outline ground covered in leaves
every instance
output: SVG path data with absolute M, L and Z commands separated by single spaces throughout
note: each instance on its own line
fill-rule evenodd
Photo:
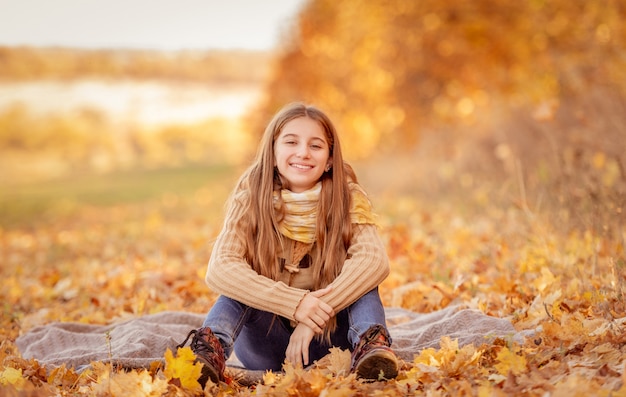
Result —
M 205 314 L 216 297 L 202 282 L 212 242 L 220 227 L 225 189 L 204 189 L 186 197 L 169 195 L 147 203 L 80 209 L 61 219 L 32 226 L 0 229 L 2 319 L 0 323 L 0 390 L 3 395 L 115 396 L 258 395 L 298 396 L 409 395 L 448 396 L 626 396 L 626 307 L 625 303 L 626 271 L 621 237 L 612 239 L 586 231 L 566 233 L 538 217 L 515 208 L 491 209 L 464 214 L 445 206 L 426 206 L 412 198 L 377 198 L 381 222 L 393 272 L 380 288 L 386 306 L 399 306 L 419 312 L 430 312 L 458 303 L 493 316 L 509 318 L 518 330 L 536 330 L 523 344 L 501 339 L 482 346 L 461 346 L 445 337 L 439 349 L 426 349 L 404 364 L 396 381 L 364 383 L 345 370 L 350 355 L 336 349 L 318 368 L 307 371 L 286 366 L 284 373 L 267 373 L 259 385 L 248 387 L 232 381 L 200 389 L 193 375 L 199 370 L 188 350 L 167 353 L 150 368 L 124 371 L 105 363 L 93 363 L 90 369 L 79 373 L 72 368 L 43 368 L 36 360 L 23 358 L 13 341 L 33 327 L 57 320 L 99 324 L 172 309 Z

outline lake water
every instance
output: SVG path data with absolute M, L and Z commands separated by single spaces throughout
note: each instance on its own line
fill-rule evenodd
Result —
M 210 85 L 198 83 L 164 83 L 156 81 L 123 81 L 79 80 L 69 82 L 49 81 L 0 83 L 0 112 L 18 103 L 26 105 L 30 111 L 36 114 L 63 113 L 86 108 L 96 110 L 114 121 L 147 125 L 194 123 L 212 118 L 236 118 L 246 113 L 261 98 L 261 87 L 250 85 Z

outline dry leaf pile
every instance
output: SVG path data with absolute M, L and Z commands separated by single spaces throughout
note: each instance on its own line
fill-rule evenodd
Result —
M 396 381 L 364 383 L 349 373 L 349 353 L 336 349 L 315 368 L 307 371 L 287 366 L 284 373 L 266 373 L 261 384 L 247 388 L 231 378 L 219 385 L 209 383 L 203 391 L 195 379 L 200 369 L 188 348 L 165 354 L 163 363 L 157 362 L 150 369 L 126 371 L 100 362 L 79 373 L 74 368 L 44 368 L 35 360 L 24 360 L 13 343 L 18 335 L 36 326 L 57 320 L 101 324 L 165 310 L 178 310 L 205 313 L 217 297 L 204 286 L 203 277 L 212 241 L 221 226 L 221 210 L 206 192 L 190 198 L 167 197 L 160 201 L 142 205 L 84 209 L 74 215 L 36 228 L 0 230 L 0 242 L 2 319 L 0 323 L 0 390 L 3 395 L 113 396 L 264 395 L 294 396 L 415 395 L 442 396 L 626 396 L 626 299 L 626 264 L 621 243 L 587 232 L 564 234 L 542 221 L 515 210 L 487 210 L 482 214 L 461 216 L 443 208 L 421 208 L 417 202 L 396 200 L 392 205 L 405 211 L 391 216 L 383 210 L 382 227 L 392 265 L 392 273 L 381 288 L 385 304 L 423 312 L 435 311 L 456 302 L 492 315 L 509 318 L 518 330 L 536 330 L 523 344 L 501 339 L 485 346 L 459 346 L 455 340 L 442 338 L 440 349 L 425 349 L 405 364 Z

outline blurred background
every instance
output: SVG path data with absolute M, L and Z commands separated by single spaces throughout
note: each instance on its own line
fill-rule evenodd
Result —
M 341 134 L 345 154 L 382 210 L 391 216 L 402 206 L 409 213 L 414 202 L 451 206 L 461 213 L 493 207 L 518 209 L 530 217 L 540 215 L 564 231 L 579 229 L 620 238 L 623 251 L 626 184 L 626 1 L 536 0 L 513 2 L 502 0 L 442 1 L 368 0 L 168 1 L 0 0 L 0 227 L 26 227 L 67 214 L 84 205 L 107 205 L 191 194 L 218 182 L 228 191 L 239 173 L 251 160 L 264 127 L 275 111 L 289 101 L 300 100 L 318 105 L 332 117 Z

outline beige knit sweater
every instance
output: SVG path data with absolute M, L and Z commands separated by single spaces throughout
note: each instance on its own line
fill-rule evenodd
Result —
M 295 274 L 284 269 L 278 282 L 257 273 L 244 259 L 244 244 L 242 231 L 233 219 L 226 219 L 224 226 L 215 243 L 209 262 L 205 280 L 212 290 L 254 308 L 274 313 L 293 321 L 296 309 L 302 299 L 311 288 L 313 283 L 311 268 L 299 269 Z M 353 232 L 346 260 L 338 277 L 331 284 L 332 290 L 321 299 L 332 306 L 336 312 L 346 308 L 367 292 L 381 283 L 390 272 L 389 263 L 385 248 L 375 225 L 369 224 L 352 224 Z M 286 260 L 286 264 L 297 263 L 303 254 L 300 243 L 290 239 L 285 239 L 285 250 L 276 254 Z

